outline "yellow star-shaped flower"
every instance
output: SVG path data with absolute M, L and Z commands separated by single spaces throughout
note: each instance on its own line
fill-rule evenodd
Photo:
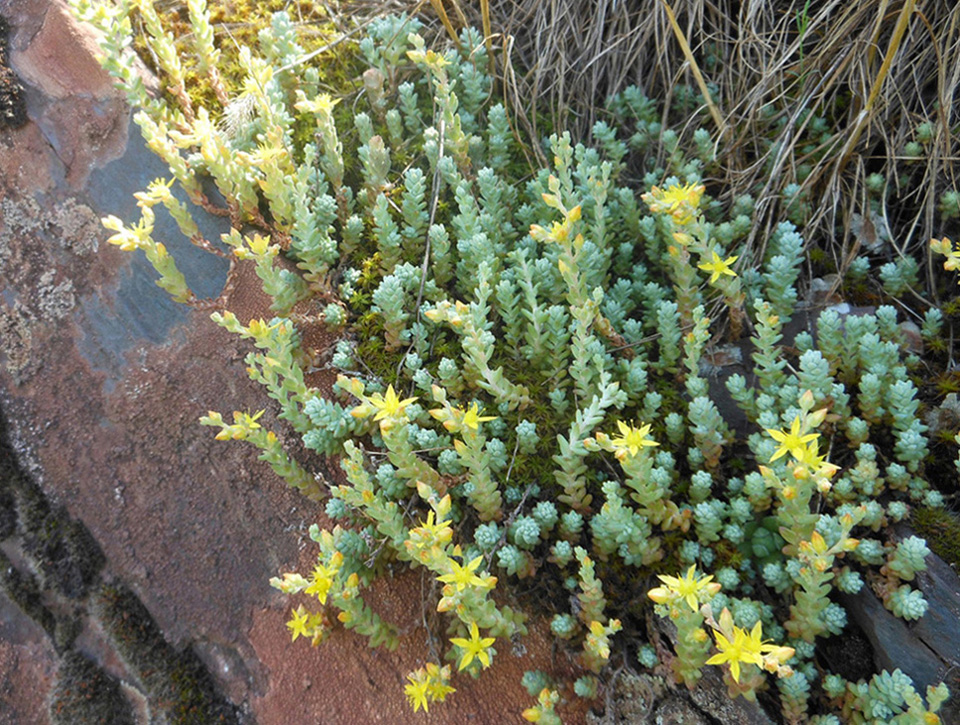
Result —
M 422 677 L 417 677 L 418 673 L 407 675 L 409 682 L 405 687 L 405 693 L 410 704 L 416 713 L 421 708 L 428 712 L 428 702 L 427 691 L 430 685 L 429 679 Z
M 452 569 L 451 573 L 439 576 L 438 580 L 442 582 L 451 584 L 455 586 L 457 592 L 461 592 L 466 588 L 470 586 L 486 588 L 487 580 L 478 576 L 474 573 L 482 562 L 483 556 L 478 556 L 464 566 L 451 559 L 449 561 Z
M 707 660 L 707 664 L 717 665 L 729 662 L 731 673 L 735 681 L 739 683 L 740 667 L 741 663 L 762 666 L 763 662 L 759 652 L 759 638 L 754 646 L 752 635 L 748 636 L 746 632 L 738 627 L 734 627 L 734 636 L 732 642 L 719 632 L 715 632 L 717 648 L 720 652 Z M 757 622 L 754 632 L 758 630 L 761 622 Z
M 836 465 L 830 463 L 826 460 L 826 456 L 819 456 L 819 443 L 816 438 L 804 446 L 799 457 L 794 455 L 799 468 L 802 468 L 811 474 L 819 476 L 825 479 L 831 478 L 839 469 Z
M 740 664 L 751 664 L 774 671 L 794 654 L 793 648 L 779 646 L 774 644 L 766 643 L 762 640 L 762 624 L 758 621 L 748 634 L 745 630 L 732 625 L 732 617 L 726 608 L 720 615 L 720 628 L 726 631 L 727 635 L 719 631 L 715 632 L 718 653 L 707 660 L 706 664 L 715 665 L 729 663 L 731 672 L 735 682 L 739 682 Z
M 450 642 L 464 651 L 458 670 L 461 671 L 467 667 L 476 658 L 484 668 L 490 667 L 490 659 L 488 649 L 495 643 L 495 638 L 480 638 L 479 630 L 476 622 L 471 622 L 470 629 L 470 639 L 460 638 L 452 638 Z
M 630 426 L 621 421 L 617 421 L 617 426 L 622 436 L 611 439 L 611 443 L 616 447 L 628 451 L 633 456 L 637 455 L 640 450 L 645 447 L 654 447 L 660 445 L 648 436 L 652 427 L 648 424 L 640 426 L 642 427 Z
M 310 613 L 306 611 L 301 604 L 296 610 L 292 610 L 293 618 L 287 622 L 286 626 L 290 629 L 292 636 L 292 641 L 296 641 L 299 636 L 310 637 L 307 626 Z
M 712 261 L 710 262 L 699 264 L 698 268 L 712 273 L 709 282 L 713 284 L 723 275 L 735 277 L 738 275 L 729 267 L 738 259 L 738 256 L 731 256 L 724 260 L 715 251 L 711 253 L 712 255 Z
M 665 575 L 658 575 L 658 577 L 666 586 L 653 589 L 648 592 L 648 596 L 654 601 L 661 604 L 671 603 L 680 600 L 685 601 L 694 613 L 698 610 L 701 593 L 716 594 L 721 588 L 719 583 L 712 583 L 713 576 L 696 577 L 696 566 L 692 565 L 682 578 Z
M 389 385 L 385 395 L 377 393 L 369 397 L 369 403 L 378 411 L 374 418 L 375 421 L 379 421 L 385 418 L 392 417 L 397 417 L 403 414 L 406 407 L 417 400 L 417 397 L 413 397 L 402 400 L 398 397 L 391 384 Z
M 818 439 L 818 434 L 812 433 L 801 435 L 801 421 L 798 415 L 792 423 L 789 433 L 768 428 L 766 432 L 781 445 L 770 459 L 770 463 L 789 453 L 799 461 L 804 457 L 807 443 Z
M 326 604 L 328 594 L 334 582 L 334 578 L 338 572 L 344 556 L 339 552 L 335 552 L 332 558 L 329 566 L 318 563 L 315 567 L 311 579 L 311 583 L 305 590 L 306 594 L 316 595 L 321 604 Z
M 478 430 L 479 423 L 494 420 L 498 417 L 494 416 L 480 416 L 480 412 L 481 412 L 477 403 L 473 403 L 471 407 L 465 413 L 462 422 L 463 426 L 467 427 L 473 430 Z

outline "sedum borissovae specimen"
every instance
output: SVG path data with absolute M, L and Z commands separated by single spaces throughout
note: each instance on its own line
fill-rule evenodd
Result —
M 364 602 L 364 590 L 389 567 L 423 568 L 437 583 L 427 605 L 442 613 L 443 629 L 431 633 L 439 658 L 408 674 L 405 692 L 414 710 L 444 701 L 462 676 L 479 676 L 525 628 L 532 605 L 552 611 L 551 629 L 587 672 L 572 689 L 529 672 L 536 703 L 523 713 L 529 721 L 555 722 L 562 696 L 595 697 L 612 660 L 635 650 L 639 661 L 694 688 L 705 666 L 721 666 L 731 695 L 752 698 L 776 681 L 785 720 L 835 722 L 831 709 L 859 722 L 935 722 L 946 688 L 928 689 L 925 702 L 900 671 L 851 684 L 815 665 L 816 639 L 843 631 L 847 615 L 830 593 L 872 586 L 899 617 L 922 617 L 927 602 L 911 584 L 927 553 L 920 539 L 892 542 L 883 529 L 917 503 L 941 505 L 924 475 L 927 441 L 910 372 L 914 364 L 891 307 L 843 320 L 830 309 L 787 349 L 783 327 L 796 313 L 803 240 L 789 221 L 775 228 L 762 259 L 745 246 L 754 204 L 747 196 L 726 209 L 702 185 L 713 161 L 705 129 L 694 133 L 690 158 L 654 103 L 634 87 L 612 99 L 589 147 L 560 132 L 547 140 L 519 138 L 508 110 L 495 99 L 484 38 L 465 28 L 455 49 L 427 50 L 418 20 L 405 16 L 377 19 L 356 47 L 367 66 L 354 113 L 319 88 L 317 68 L 301 48 L 289 17 L 278 12 L 256 48 L 239 49 L 248 80 L 228 94 L 210 62 L 192 70 L 227 105 L 209 109 L 192 102 L 183 65 L 147 0 L 107 6 L 74 0 L 75 11 L 103 30 L 104 63 L 127 93 L 147 143 L 170 167 L 171 176 L 138 195 L 141 220 L 105 219 L 115 245 L 144 251 L 161 276 L 158 283 L 179 301 L 202 306 L 152 226 L 161 206 L 191 241 L 253 263 L 272 302 L 273 319 L 242 321 L 226 309 L 213 314 L 214 321 L 253 343 L 246 369 L 276 403 L 277 430 L 261 428 L 260 412 L 209 413 L 200 422 L 218 429 L 217 437 L 251 441 L 277 473 L 310 498 L 325 499 L 331 526 L 309 528 L 319 551 L 315 569 L 271 581 L 291 597 L 290 636 L 320 643 L 335 620 L 389 649 L 400 633 Z M 142 16 L 166 84 L 161 98 L 148 95 L 129 52 L 132 9 Z M 311 451 L 340 457 L 346 483 L 334 486 L 287 453 L 295 436 Z M 730 375 L 725 386 L 738 407 L 723 405 L 714 359 L 745 343 L 752 376 Z M 299 343 L 303 326 L 323 324 L 344 333 L 331 357 L 317 359 Z M 673 652 L 648 646 L 644 612 L 650 607 L 678 625 Z M 191 204 L 229 216 L 233 230 L 218 241 L 204 240 L 191 217 Z M 209 15 L 203 0 L 186 3 L 199 51 L 210 43 Z M 331 398 L 323 398 L 310 381 L 324 364 L 340 372 Z M 529 169 L 520 144 L 543 142 L 550 168 Z M 536 603 L 518 593 L 534 573 L 549 587 Z

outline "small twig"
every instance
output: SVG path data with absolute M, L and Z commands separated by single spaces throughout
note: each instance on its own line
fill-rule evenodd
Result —
M 333 41 L 304 55 L 292 62 L 278 69 L 277 74 L 284 72 L 304 63 L 319 55 L 332 49 L 365 28 L 372 20 L 367 20 L 366 22 L 343 34 Z
M 519 446 L 519 437 L 518 435 L 515 445 L 512 456 L 505 478 L 504 485 L 505 485 L 509 482 L 513 466 L 515 461 Z

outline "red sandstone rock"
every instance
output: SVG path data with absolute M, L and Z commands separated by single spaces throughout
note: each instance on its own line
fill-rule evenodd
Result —
M 95 33 L 91 27 L 77 23 L 65 2 L 56 1 L 49 4 L 39 30 L 21 51 L 13 47 L 10 61 L 12 67 L 24 83 L 32 86 L 44 96 L 53 99 L 60 99 L 78 96 L 101 100 L 116 94 L 111 78 L 100 66 L 96 59 L 100 53 Z
M 43 192 L 54 186 L 56 174 L 62 174 L 62 167 L 53 150 L 36 124 L 30 123 L 19 129 L 0 132 L 0 183 L 8 187 L 11 193 L 15 189 L 21 194 L 25 196 L 38 192 Z
M 0 595 L 0 725 L 16 725 L 20 724 L 45 725 L 49 722 L 44 694 L 50 689 L 57 666 L 57 657 L 42 630 Z

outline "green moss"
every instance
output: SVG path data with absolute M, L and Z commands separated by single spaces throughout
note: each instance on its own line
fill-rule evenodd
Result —
M 56 684 L 50 701 L 49 710 L 52 725 L 133 725 L 136 721 L 130 703 L 124 696 L 118 681 L 80 653 L 72 650 L 65 653 L 60 663 Z
M 836 262 L 832 255 L 825 250 L 819 247 L 813 247 L 808 251 L 810 262 L 816 265 L 818 274 L 832 274 L 837 272 Z
M 239 62 L 239 52 L 242 47 L 259 48 L 259 31 L 270 27 L 272 13 L 285 10 L 299 30 L 298 41 L 306 54 L 330 44 L 338 35 L 337 29 L 329 20 L 323 4 L 304 1 L 292 3 L 287 0 L 211 0 L 208 5 L 216 46 L 221 52 L 218 70 L 228 91 L 242 89 L 246 74 Z M 195 53 L 188 39 L 192 33 L 186 3 L 179 3 L 160 15 L 166 30 L 174 36 L 175 44 L 184 63 L 186 91 L 195 107 L 203 106 L 212 112 L 221 106 L 206 75 L 198 74 L 191 59 Z M 340 92 L 354 87 L 359 74 L 354 42 L 348 40 L 339 44 L 333 52 L 324 55 L 324 62 L 319 65 L 321 86 L 336 89 Z M 142 33 L 136 33 L 133 47 L 143 60 L 155 73 L 158 69 Z M 166 100 L 172 107 L 177 104 L 167 92 Z M 134 13 L 134 28 L 140 26 Z
M 952 393 L 960 393 L 960 372 L 954 371 L 947 371 L 938 376 L 935 380 L 936 389 L 939 396 L 943 397 Z
M 5 481 L 0 480 L 0 541 L 6 539 L 15 533 L 18 519 L 16 509 L 15 500 L 12 492 L 4 486 Z
M 911 517 L 911 523 L 919 535 L 926 539 L 929 548 L 938 556 L 953 567 L 960 566 L 960 519 L 953 513 L 941 508 L 931 508 L 925 507 L 913 509 Z
M 215 723 L 238 723 L 238 715 L 235 708 L 217 693 L 213 680 L 197 656 L 190 650 L 177 651 L 169 644 L 143 604 L 131 591 L 122 585 L 105 585 L 95 594 L 94 608 L 118 653 L 131 668 L 148 693 L 151 706 L 163 712 L 168 722 L 178 725 L 205 725 Z
M 31 574 L 18 570 L 4 553 L 0 550 L 0 587 L 9 599 L 15 603 L 20 609 L 46 632 L 53 640 L 56 632 L 56 619 L 51 611 L 43 604 L 40 587 L 35 579 Z
M 70 599 L 81 599 L 96 580 L 106 560 L 96 541 L 81 522 L 70 519 L 65 509 L 50 507 L 45 498 L 32 483 L 22 491 L 19 502 L 20 515 L 24 525 L 23 548 L 41 574 L 44 584 Z
M 960 317 L 960 297 L 956 297 L 948 301 L 944 302 L 940 308 L 945 317 L 950 318 L 955 318 Z

